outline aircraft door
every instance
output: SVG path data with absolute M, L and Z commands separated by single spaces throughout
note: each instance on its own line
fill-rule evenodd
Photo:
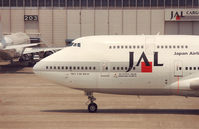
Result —
M 108 62 L 101 62 L 100 65 L 100 71 L 98 81 L 98 87 L 105 88 L 109 87 L 111 85 L 110 70 L 110 63 Z
M 148 55 L 153 55 L 153 54 L 155 50 L 155 38 L 151 36 L 146 36 L 145 39 L 145 53 Z
M 177 77 L 183 77 L 183 65 L 182 61 L 175 61 L 174 64 L 174 76 Z
M 101 72 L 100 77 L 109 77 L 109 73 L 110 67 L 108 62 L 101 62 L 100 65 L 100 74 Z

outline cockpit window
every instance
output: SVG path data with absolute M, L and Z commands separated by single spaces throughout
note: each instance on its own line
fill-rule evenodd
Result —
M 81 43 L 75 43 L 73 42 L 67 45 L 68 46 L 69 46 L 72 47 L 70 46 L 75 47 L 81 47 Z
M 71 46 L 76 47 L 81 47 L 81 43 L 73 43 L 73 45 Z
M 76 44 L 78 45 L 76 46 L 81 47 L 81 44 L 79 43 Z

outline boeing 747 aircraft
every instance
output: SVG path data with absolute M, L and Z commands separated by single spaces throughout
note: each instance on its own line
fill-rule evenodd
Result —
M 89 112 L 97 112 L 97 104 L 94 103 L 95 99 L 93 95 L 94 92 L 112 94 L 135 95 L 174 95 L 195 97 L 199 97 L 199 36 L 171 35 L 154 35 L 120 36 L 93 36 L 78 38 L 72 42 L 73 45 L 62 50 L 42 60 L 35 65 L 33 69 L 36 74 L 65 86 L 75 89 L 84 91 L 90 101 L 88 108 Z

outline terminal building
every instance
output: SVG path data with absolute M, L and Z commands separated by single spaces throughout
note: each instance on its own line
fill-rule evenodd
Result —
M 0 0 L 0 7 L 1 21 L 3 28 L 3 34 L 9 34 L 17 32 L 24 32 L 28 34 L 32 37 L 39 37 L 50 46 L 65 46 L 65 39 L 72 39 L 84 36 L 97 35 L 138 35 L 142 34 L 149 35 L 162 34 L 173 35 L 177 34 L 188 35 L 199 35 L 199 0 Z

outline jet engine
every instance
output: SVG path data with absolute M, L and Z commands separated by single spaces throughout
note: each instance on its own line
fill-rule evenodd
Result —
M 24 33 L 20 32 L 18 33 L 17 33 L 9 35 L 4 36 L 2 40 L 3 44 L 7 45 L 5 46 L 13 45 L 28 44 L 30 43 L 30 39 L 28 35 Z
M 169 86 L 170 88 L 173 92 L 174 93 L 180 95 L 187 96 L 191 91 L 192 93 L 188 96 L 198 97 L 199 95 L 199 78 L 197 77 L 195 78 L 188 78 L 186 79 L 182 78 L 182 80 L 180 79 L 174 83 Z

